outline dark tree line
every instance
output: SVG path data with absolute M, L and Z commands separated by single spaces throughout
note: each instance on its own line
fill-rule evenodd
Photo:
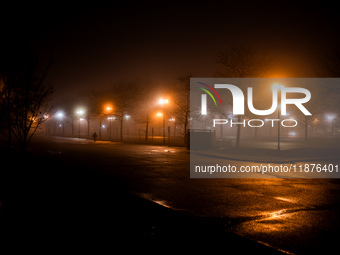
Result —
M 272 66 L 272 59 L 267 55 L 263 52 L 260 52 L 253 48 L 248 45 L 242 45 L 232 46 L 223 50 L 220 50 L 216 58 L 217 70 L 216 77 L 237 78 L 263 78 L 264 73 L 266 73 Z M 241 129 L 240 125 L 237 126 L 236 143 L 236 147 L 240 146 Z M 242 116 L 238 114 L 237 118 L 237 122 L 242 122 Z
M 237 78 L 265 78 L 265 74 L 270 70 L 273 64 L 273 59 L 264 52 L 260 52 L 248 45 L 240 44 L 241 45 L 231 46 L 219 51 L 216 60 L 217 67 L 215 77 Z M 325 78 L 340 78 L 340 51 L 337 49 L 331 49 L 320 54 L 324 57 L 319 59 L 318 67 L 319 73 L 315 73 L 314 77 Z M 332 104 L 335 111 L 338 111 L 338 101 L 334 102 L 329 99 L 338 99 L 340 92 L 340 84 L 338 85 L 334 84 L 334 86 L 329 86 L 326 88 L 316 88 L 312 87 L 314 97 L 318 98 L 320 103 L 317 105 L 308 105 L 316 115 L 324 111 L 329 109 Z M 308 129 L 311 125 L 312 119 L 310 116 L 302 116 L 301 122 L 304 127 L 306 140 L 309 138 Z M 241 129 L 238 125 L 236 136 L 236 147 L 240 146 Z M 242 116 L 238 115 L 237 119 L 238 123 L 242 121 Z M 258 98 L 253 99 L 258 102 Z M 257 131 L 255 127 L 255 136 Z M 328 101 L 324 99 L 328 97 Z M 340 118 L 336 118 L 337 122 Z
M 81 117 L 87 120 L 87 137 L 90 137 L 89 131 L 90 129 L 90 120 L 95 119 L 99 120 L 99 139 L 101 139 L 102 127 L 101 122 L 109 117 L 114 117 L 115 122 L 117 122 L 119 127 L 119 140 L 123 142 L 123 135 L 126 124 L 131 119 L 140 126 L 144 126 L 144 141 L 148 142 L 150 124 L 155 120 L 161 118 L 156 116 L 156 112 L 162 112 L 167 123 L 171 117 L 176 120 L 176 126 L 181 130 L 185 142 L 186 140 L 186 131 L 189 127 L 190 93 L 190 76 L 186 75 L 177 79 L 173 84 L 166 86 L 158 84 L 150 78 L 140 78 L 132 80 L 122 80 L 115 82 L 106 87 L 100 87 L 89 90 L 85 90 L 79 94 L 77 99 L 72 98 L 72 102 L 65 102 L 57 108 L 66 113 L 68 119 L 74 120 Z M 163 107 L 159 102 L 160 98 L 168 99 L 169 103 Z M 77 115 L 77 109 L 83 109 L 84 113 L 81 116 Z M 75 135 L 73 131 L 71 135 Z M 72 128 L 75 125 L 71 124 Z

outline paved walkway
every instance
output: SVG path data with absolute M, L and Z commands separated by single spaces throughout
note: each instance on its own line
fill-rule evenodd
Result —
M 311 138 L 307 141 L 300 139 L 282 139 L 280 146 L 280 150 L 277 149 L 278 145 L 277 141 L 265 139 L 261 140 L 246 139 L 242 140 L 239 148 L 235 148 L 234 146 L 228 146 L 206 150 L 201 150 L 196 152 L 205 155 L 233 160 L 266 163 L 292 163 L 297 162 L 320 161 L 339 161 L 340 149 L 340 139 L 322 138 Z
M 12 161 L 11 166 L 1 171 L 0 199 L 1 203 L 0 218 L 2 247 L 9 245 L 13 253 L 22 250 L 48 253 L 62 251 L 89 251 L 93 248 L 99 255 L 103 249 L 106 253 L 121 251 L 127 253 L 136 251 L 143 252 L 159 253 L 165 250 L 170 251 L 187 250 L 195 253 L 203 250 L 216 251 L 227 250 L 237 254 L 257 253 L 262 254 L 282 254 L 271 248 L 221 229 L 205 219 L 180 211 L 173 210 L 121 190 L 119 186 L 119 181 L 95 174 L 83 168 L 79 172 L 46 157 L 19 154 L 15 153 L 5 154 L 7 160 Z

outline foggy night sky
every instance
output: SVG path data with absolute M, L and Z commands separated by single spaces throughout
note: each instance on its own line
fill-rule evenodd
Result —
M 244 43 L 266 53 L 274 58 L 274 66 L 268 76 L 273 77 L 315 77 L 318 72 L 318 58 L 324 53 L 339 44 L 339 19 L 337 3 L 316 2 L 305 4 L 293 2 L 255 1 L 227 1 L 216 3 L 212 1 L 183 3 L 157 1 L 153 4 L 141 2 L 136 3 L 130 2 L 101 4 L 92 2 L 84 3 L 82 5 L 56 4 L 43 5 L 39 4 L 18 6 L 1 4 L 1 29 L 2 33 L 1 49 L 27 47 L 42 55 L 52 54 L 54 63 L 49 73 L 48 80 L 55 88 L 57 96 L 74 94 L 81 90 L 109 85 L 121 79 L 130 79 L 147 76 L 155 80 L 159 84 L 172 82 L 180 75 L 190 72 L 197 77 L 212 77 L 216 69 L 215 59 L 218 51 L 229 46 Z

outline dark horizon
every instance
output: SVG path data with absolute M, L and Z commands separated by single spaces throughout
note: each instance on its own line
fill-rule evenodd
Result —
M 2 49 L 8 49 L 5 45 L 18 49 L 29 48 L 38 54 L 52 57 L 54 62 L 46 80 L 54 86 L 56 96 L 75 95 L 77 91 L 109 86 L 118 80 L 130 80 L 140 77 L 149 77 L 160 85 L 174 82 L 178 76 L 189 73 L 196 77 L 213 77 L 216 71 L 216 59 L 218 51 L 234 45 L 245 44 L 273 58 L 273 66 L 264 76 L 273 78 L 304 77 L 318 77 L 324 73 L 320 68 L 320 59 L 339 44 L 338 28 L 340 24 L 333 4 L 272 3 L 266 2 L 255 3 L 246 1 L 225 3 L 156 5 L 152 4 L 100 4 L 92 6 L 49 6 L 38 9 L 39 5 L 5 6 L 6 14 L 2 18 L 3 31 L 7 36 Z

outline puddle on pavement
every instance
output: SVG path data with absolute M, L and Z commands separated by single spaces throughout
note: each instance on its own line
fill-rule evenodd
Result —
M 158 150 L 154 149 L 149 151 L 154 152 L 162 153 L 165 152 L 171 153 L 175 153 L 176 151 L 175 150 L 167 149 L 160 149 Z
M 164 152 L 176 153 L 174 152 L 176 151 L 170 150 L 164 150 Z
M 274 197 L 275 199 L 287 202 L 292 203 L 297 203 L 296 200 L 283 197 Z
M 281 233 L 286 235 L 290 235 L 299 229 L 301 229 L 305 226 L 310 226 L 313 217 L 306 217 L 306 212 L 315 210 L 313 208 L 303 207 L 296 207 L 298 208 L 284 209 L 274 211 L 270 211 L 254 217 L 252 219 L 241 222 L 235 229 L 237 233 L 247 236 L 256 236 L 259 234 L 263 236 L 268 234 L 269 236 L 275 234 Z

